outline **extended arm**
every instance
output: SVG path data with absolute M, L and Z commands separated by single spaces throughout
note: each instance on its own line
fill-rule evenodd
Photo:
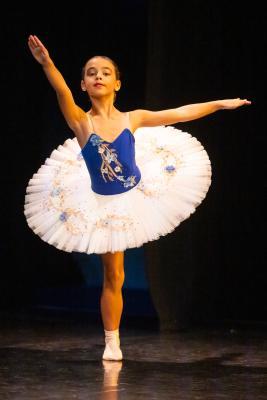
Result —
M 80 121 L 86 118 L 84 111 L 75 104 L 72 94 L 63 77 L 52 61 L 47 50 L 43 44 L 38 38 L 38 36 L 30 35 L 28 40 L 28 44 L 34 58 L 42 65 L 44 72 L 48 80 L 53 88 L 56 92 L 57 97 L 60 108 L 69 127 L 75 132 L 79 131 Z
M 246 99 L 243 100 L 239 98 L 235 98 L 237 99 L 220 100 L 191 104 L 176 108 L 158 111 L 142 110 L 143 109 L 134 110 L 136 125 L 140 127 L 145 126 L 169 125 L 181 122 L 189 121 L 200 118 L 215 112 L 219 110 L 226 109 L 234 109 L 244 105 L 248 105 L 252 103 Z

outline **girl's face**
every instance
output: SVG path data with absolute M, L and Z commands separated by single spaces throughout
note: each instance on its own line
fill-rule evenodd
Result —
M 87 62 L 85 66 L 85 70 L 84 77 L 81 83 L 82 90 L 87 91 L 89 96 L 98 98 L 109 95 L 114 95 L 114 91 L 119 89 L 121 84 L 120 80 L 116 80 L 115 70 L 113 65 L 110 61 L 100 57 L 94 57 Z

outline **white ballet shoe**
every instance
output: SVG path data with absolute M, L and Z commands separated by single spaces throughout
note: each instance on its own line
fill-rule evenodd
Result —
M 105 349 L 103 355 L 103 360 L 112 361 L 121 361 L 123 358 L 122 352 L 120 348 L 109 343 L 107 345 L 106 343 Z
M 119 361 L 123 359 L 122 350 L 121 352 L 120 345 L 119 333 L 118 329 L 113 331 L 109 331 L 105 330 L 105 349 L 102 358 L 103 360 L 112 361 Z

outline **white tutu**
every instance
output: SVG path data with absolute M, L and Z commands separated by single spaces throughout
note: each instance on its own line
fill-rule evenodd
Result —
M 142 177 L 137 185 L 124 193 L 109 195 L 101 195 L 92 191 L 90 176 L 83 158 L 76 138 L 68 139 L 55 150 L 29 181 L 26 191 L 24 211 L 28 225 L 43 240 L 61 250 L 69 252 L 102 253 L 120 251 L 141 246 L 146 242 L 154 240 L 171 232 L 184 220 L 190 216 L 205 197 L 211 182 L 211 167 L 209 157 L 200 142 L 189 134 L 170 126 L 141 127 L 134 132 L 135 141 L 136 163 L 140 170 Z

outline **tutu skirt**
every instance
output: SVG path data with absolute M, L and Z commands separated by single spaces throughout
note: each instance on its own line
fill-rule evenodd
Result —
M 172 126 L 140 127 L 134 133 L 136 163 L 141 172 L 141 179 L 137 185 L 124 193 L 109 195 L 101 195 L 92 191 L 90 176 L 81 153 L 80 147 L 76 138 L 68 139 L 54 150 L 28 182 L 25 198 L 24 213 L 29 227 L 44 241 L 63 251 L 101 254 L 108 252 L 124 251 L 128 248 L 140 247 L 147 242 L 155 240 L 173 231 L 181 222 L 189 217 L 205 197 L 211 183 L 211 167 L 209 157 L 201 144 L 195 137 Z

